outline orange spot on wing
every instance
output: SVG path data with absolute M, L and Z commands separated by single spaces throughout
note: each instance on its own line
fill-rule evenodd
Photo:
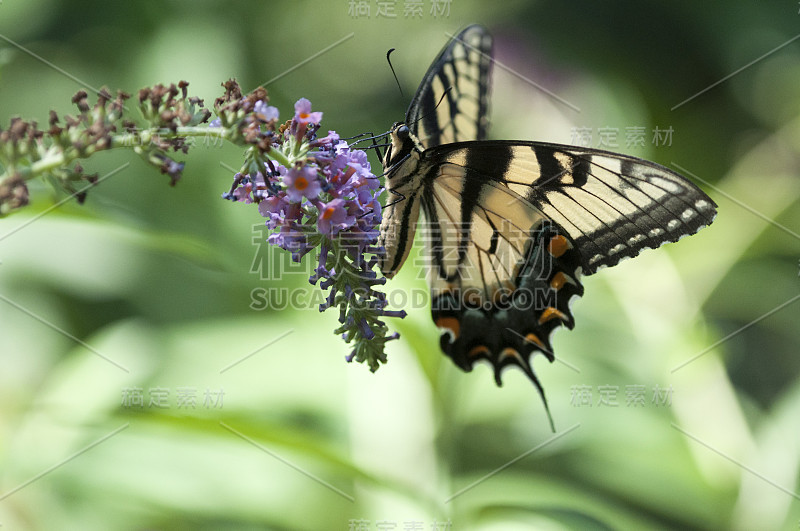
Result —
M 521 361 L 521 358 L 519 352 L 514 349 L 510 347 L 506 347 L 500 354 L 500 359 L 502 359 L 506 357 L 513 357 L 520 361 Z
M 449 330 L 453 333 L 454 338 L 458 338 L 460 330 L 460 324 L 458 319 L 454 317 L 441 317 L 435 321 L 435 325 L 440 328 L 443 328 Z
M 526 340 L 540 347 L 540 348 L 544 349 L 546 348 L 544 344 L 537 335 L 536 335 L 532 333 L 528 333 L 525 337 Z
M 471 358 L 474 357 L 478 357 L 484 355 L 489 356 L 490 350 L 484 345 L 477 345 L 470 350 L 467 355 Z
M 568 277 L 562 272 L 557 272 L 553 277 L 550 283 L 551 288 L 554 290 L 560 290 L 565 284 L 569 282 Z
M 554 318 L 557 318 L 561 320 L 566 320 L 566 316 L 562 312 L 557 309 L 553 307 L 546 307 L 539 318 L 539 324 L 542 324 Z
M 550 239 L 548 246 L 548 251 L 553 257 L 557 258 L 561 256 L 568 250 L 572 247 L 569 241 L 563 235 L 557 235 Z

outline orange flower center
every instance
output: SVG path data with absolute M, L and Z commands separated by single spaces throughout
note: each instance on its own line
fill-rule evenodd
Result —
M 294 185 L 296 189 L 301 191 L 305 190 L 308 186 L 308 181 L 303 177 L 299 177 L 294 181 Z
M 335 212 L 335 208 L 330 206 L 329 205 L 322 213 L 322 218 L 326 220 L 331 218 Z
M 300 113 L 299 116 L 302 119 L 307 119 L 310 115 L 307 113 Z

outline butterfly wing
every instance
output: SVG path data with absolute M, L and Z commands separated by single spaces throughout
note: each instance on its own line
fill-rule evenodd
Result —
M 582 274 L 591 275 L 601 268 L 615 265 L 622 259 L 637 256 L 642 249 L 654 248 L 693 233 L 712 222 L 716 214 L 716 205 L 704 192 L 680 175 L 660 165 L 634 157 L 581 147 L 535 142 L 507 141 L 455 143 L 430 150 L 425 154 L 437 164 L 468 175 L 479 173 L 486 182 L 505 187 L 564 230 L 581 253 Z
M 488 127 L 488 107 L 489 85 L 493 40 L 487 30 L 480 25 L 471 25 L 452 38 L 433 62 L 423 79 L 408 109 L 405 122 L 419 141 L 423 149 L 454 142 L 485 139 Z
M 581 274 L 593 274 L 600 266 L 613 266 L 624 258 L 695 232 L 713 220 L 716 205 L 706 194 L 672 170 L 643 160 L 597 150 L 543 143 L 490 141 L 450 144 L 425 151 L 421 162 L 422 182 L 421 205 L 425 215 L 433 319 L 444 331 L 440 347 L 460 368 L 469 371 L 477 360 L 489 360 L 499 385 L 502 371 L 510 365 L 517 365 L 531 378 L 544 398 L 543 390 L 532 369 L 529 357 L 537 351 L 554 360 L 549 336 L 560 323 L 570 328 L 575 324 L 568 303 L 573 296 L 582 295 Z

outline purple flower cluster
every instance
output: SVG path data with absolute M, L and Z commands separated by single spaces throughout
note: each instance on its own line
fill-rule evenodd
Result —
M 378 198 L 382 191 L 377 177 L 371 173 L 366 151 L 353 149 L 333 131 L 320 138 L 316 136 L 323 113 L 311 111 L 311 103 L 305 97 L 296 103 L 294 118 L 276 130 L 278 111 L 261 100 L 254 105 L 254 113 L 264 125 L 272 141 L 258 172 L 236 175 L 231 191 L 222 197 L 244 203 L 257 203 L 259 211 L 272 231 L 267 241 L 291 253 L 297 263 L 312 249 L 319 247 L 318 265 L 309 280 L 329 292 L 326 302 L 320 306 L 320 312 L 337 305 L 340 310 L 340 328 L 335 332 L 342 334 L 346 341 L 356 340 L 355 348 L 347 360 L 368 361 L 373 372 L 386 359 L 382 347 L 387 340 L 398 338 L 397 334 L 387 335 L 386 325 L 379 317 L 404 317 L 406 312 L 386 310 L 386 295 L 373 289 L 387 280 L 378 276 L 374 269 L 382 249 L 376 246 L 381 218 L 381 207 Z

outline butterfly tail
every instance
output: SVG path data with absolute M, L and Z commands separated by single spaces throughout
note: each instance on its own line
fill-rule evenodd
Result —
M 547 220 L 533 229 L 510 296 L 504 301 L 476 306 L 459 297 L 455 291 L 433 296 L 432 316 L 435 323 L 445 331 L 440 340 L 442 350 L 463 370 L 470 372 L 477 361 L 488 361 L 493 368 L 497 384 L 502 386 L 502 374 L 507 367 L 513 365 L 520 367 L 536 387 L 547 409 L 545 393 L 532 367 L 531 357 L 539 351 L 551 362 L 556 359 L 549 339 L 552 331 L 561 324 L 571 329 L 575 322 L 569 306 L 572 297 L 583 295 L 583 287 L 579 280 L 581 256 L 565 232 Z

